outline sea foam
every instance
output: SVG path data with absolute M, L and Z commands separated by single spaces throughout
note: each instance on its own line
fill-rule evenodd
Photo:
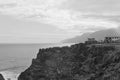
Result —
M 19 74 L 9 71 L 3 71 L 1 72 L 0 72 L 3 76 L 5 80 L 17 80 L 17 79 L 19 75 Z

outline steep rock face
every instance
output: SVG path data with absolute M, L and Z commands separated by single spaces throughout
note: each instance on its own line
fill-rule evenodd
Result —
M 93 46 L 89 47 L 85 44 L 80 43 L 82 44 L 77 44 L 70 47 L 65 47 L 59 48 L 59 47 L 44 49 L 40 49 L 36 59 L 33 59 L 31 66 L 28 69 L 21 73 L 18 79 L 19 80 L 120 80 L 120 52 L 115 47 L 111 46 Z
M 5 80 L 3 76 L 2 75 L 1 73 L 0 75 L 0 80 Z

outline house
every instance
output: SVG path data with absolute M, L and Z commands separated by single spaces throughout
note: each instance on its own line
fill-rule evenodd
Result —
M 116 36 L 112 36 L 114 37 L 105 37 L 105 38 L 104 42 L 107 43 L 115 43 L 119 42 L 120 37 Z
M 96 38 L 88 38 L 88 40 L 84 42 L 87 44 L 96 44 L 98 42 L 94 39 Z

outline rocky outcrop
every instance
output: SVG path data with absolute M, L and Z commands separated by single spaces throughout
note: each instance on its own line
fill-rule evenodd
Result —
M 5 80 L 2 74 L 0 74 L 0 80 Z
M 113 46 L 87 46 L 86 44 L 82 44 L 82 43 L 80 44 L 73 45 L 70 47 L 63 47 L 61 48 L 57 47 L 44 49 L 40 49 L 38 54 L 37 55 L 36 59 L 33 59 L 32 62 L 31 66 L 28 69 L 21 73 L 19 77 L 18 76 L 18 80 L 120 80 L 120 51 Z

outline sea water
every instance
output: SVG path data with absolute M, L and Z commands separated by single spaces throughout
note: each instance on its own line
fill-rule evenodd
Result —
M 40 48 L 56 47 L 59 46 L 59 47 L 64 46 L 69 46 L 72 44 L 0 44 L 0 72 L 3 76 L 5 79 L 6 80 L 17 80 L 17 78 L 21 72 L 22 72 L 29 67 L 33 58 L 35 58 Z

